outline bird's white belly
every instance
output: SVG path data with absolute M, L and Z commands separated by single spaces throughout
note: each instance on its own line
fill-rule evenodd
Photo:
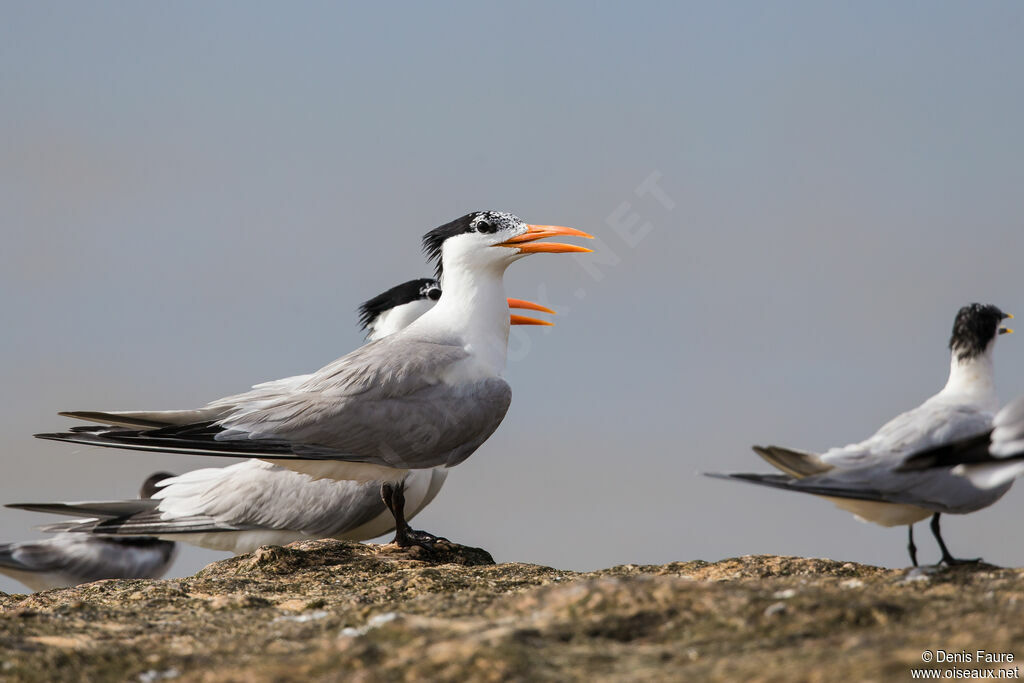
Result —
M 932 516 L 933 512 L 922 508 L 910 505 L 824 496 L 821 496 L 834 503 L 837 507 L 852 513 L 861 521 L 870 522 L 886 527 L 910 525 Z
M 293 542 L 303 540 L 311 540 L 311 536 L 298 531 L 265 529 L 267 530 L 226 531 L 195 533 L 178 533 L 159 536 L 162 540 L 182 542 L 195 546 L 217 551 L 230 552 L 237 555 L 250 553 L 261 546 L 268 545 L 286 545 Z
M 330 460 L 300 460 L 261 458 L 262 460 L 289 470 L 310 476 L 313 480 L 328 479 L 340 481 L 354 481 L 362 483 L 373 481 L 385 481 L 395 483 L 402 480 L 409 470 L 392 468 L 373 464 Z

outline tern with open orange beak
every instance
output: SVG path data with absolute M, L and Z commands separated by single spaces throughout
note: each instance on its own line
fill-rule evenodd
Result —
M 80 518 L 43 527 L 44 531 L 74 533 L 60 535 L 75 548 L 88 547 L 88 542 L 118 544 L 117 538 L 154 537 L 237 554 L 248 553 L 263 545 L 283 545 L 297 541 L 324 538 L 364 541 L 395 531 L 394 517 L 380 496 L 380 484 L 323 479 L 315 482 L 307 476 L 252 458 L 224 468 L 204 468 L 161 481 L 152 500 L 123 500 L 10 504 L 6 507 L 65 515 Z M 420 278 L 397 285 L 369 300 L 360 306 L 360 322 L 371 342 L 399 331 L 433 307 L 442 294 L 437 279 Z M 411 470 L 402 483 L 407 519 L 411 519 L 439 494 L 449 471 L 443 467 L 431 470 Z M 552 309 L 529 301 L 509 298 L 508 307 L 554 314 Z M 280 392 L 284 383 L 300 385 L 309 375 L 277 380 L 275 391 Z M 513 315 L 511 324 L 551 324 L 545 321 Z M 253 391 L 265 391 L 268 385 L 258 385 Z
M 381 495 L 395 522 L 397 545 L 430 545 L 436 537 L 410 528 L 405 517 L 404 481 L 409 472 L 458 465 L 479 448 L 501 424 L 511 402 L 511 389 L 503 377 L 511 319 L 503 282 L 504 271 L 517 260 L 535 253 L 577 253 L 591 250 L 567 244 L 536 242 L 555 235 L 591 238 L 581 231 L 557 226 L 529 225 L 510 213 L 477 210 L 425 234 L 424 251 L 436 265 L 441 291 L 434 307 L 400 331 L 366 345 L 307 376 L 296 386 L 271 383 L 269 391 L 226 398 L 192 411 L 99 413 L 77 412 L 66 415 L 102 424 L 62 433 L 38 435 L 42 438 L 120 448 L 261 459 L 319 479 L 382 482 Z
M 498 246 L 516 248 L 522 253 L 587 253 L 593 250 L 576 245 L 557 243 L 534 243 L 538 240 L 555 236 L 574 236 L 593 239 L 591 235 L 577 229 L 560 226 L 546 225 L 526 225 L 528 231 L 493 246 Z

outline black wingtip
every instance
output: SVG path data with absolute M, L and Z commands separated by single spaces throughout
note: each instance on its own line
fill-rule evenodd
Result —
M 61 441 L 66 439 L 66 438 L 71 435 L 62 433 L 40 433 L 32 435 L 35 438 L 46 440 L 52 440 Z

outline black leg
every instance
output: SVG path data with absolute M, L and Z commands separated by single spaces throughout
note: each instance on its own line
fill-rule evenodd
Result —
M 914 567 L 918 567 L 917 554 L 917 548 L 914 542 L 913 531 L 913 524 L 907 526 L 909 531 L 908 551 Z
M 390 483 L 384 482 L 381 486 L 381 497 L 384 503 L 390 512 L 395 515 L 394 499 L 396 487 Z
M 405 499 L 404 494 L 404 481 L 395 484 L 383 483 L 381 489 L 381 497 L 387 507 L 394 517 L 396 534 L 392 542 L 403 548 L 417 545 L 428 549 L 432 548 L 434 542 L 447 539 L 435 536 L 427 532 L 411 529 L 404 516 Z
M 930 525 L 933 534 L 938 542 L 942 555 L 941 562 L 951 566 L 963 564 L 972 564 L 980 562 L 982 558 L 966 559 L 959 559 L 952 556 L 942 539 L 939 520 L 941 513 L 935 513 L 932 518 Z

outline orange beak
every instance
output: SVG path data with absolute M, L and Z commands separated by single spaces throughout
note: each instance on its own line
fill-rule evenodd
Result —
M 549 326 L 553 326 L 554 324 L 548 321 L 530 317 L 514 314 L 510 314 L 510 325 L 530 325 Z
M 589 252 L 593 250 L 574 245 L 555 243 L 531 244 L 532 242 L 549 237 L 562 235 L 582 237 L 593 240 L 593 236 L 579 230 L 562 226 L 544 225 L 528 225 L 527 232 L 498 244 L 494 245 L 519 249 L 520 253 L 570 253 L 574 252 L 583 253 Z
M 555 315 L 556 311 L 536 303 L 525 300 L 512 298 L 508 298 L 507 301 L 509 308 L 537 311 Z
M 554 310 L 536 303 L 525 300 L 511 298 L 507 299 L 509 308 L 531 310 L 552 314 L 557 314 Z M 553 326 L 553 323 L 540 319 L 514 314 L 510 314 L 510 325 L 532 325 Z

